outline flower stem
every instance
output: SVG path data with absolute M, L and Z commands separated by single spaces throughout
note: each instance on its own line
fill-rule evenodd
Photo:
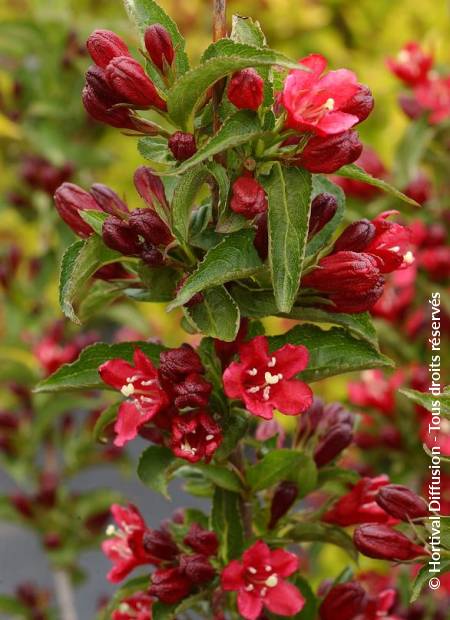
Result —
M 69 575 L 64 569 L 56 568 L 53 573 L 56 596 L 61 620 L 78 620 L 74 599 L 74 595 L 72 586 Z
M 253 535 L 252 518 L 252 510 L 251 501 L 246 497 L 241 496 L 239 500 L 239 505 L 242 518 L 244 533 L 247 540 L 251 539 Z M 245 479 L 244 470 L 244 462 L 242 446 L 238 445 L 230 458 L 232 464 L 240 473 L 240 477 L 243 481 Z

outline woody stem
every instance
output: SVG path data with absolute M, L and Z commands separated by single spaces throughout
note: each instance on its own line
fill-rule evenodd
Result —
M 226 37 L 227 33 L 226 18 L 226 0 L 213 0 L 213 13 L 212 36 L 214 42 Z M 225 80 L 221 79 L 213 86 L 212 91 L 213 123 L 213 133 L 215 134 L 220 128 L 220 119 L 219 108 L 225 85 Z M 219 199 L 219 191 L 216 181 L 212 179 L 212 185 L 211 189 L 213 202 L 213 212 L 215 216 L 217 215 Z M 219 163 L 223 163 L 223 158 L 219 153 L 214 159 Z
M 245 536 L 248 540 L 253 536 L 252 520 L 252 511 L 251 502 L 246 498 L 241 496 L 239 500 L 239 505 L 242 518 Z M 231 462 L 240 473 L 242 478 L 244 478 L 244 463 L 242 447 L 238 445 L 230 458 Z

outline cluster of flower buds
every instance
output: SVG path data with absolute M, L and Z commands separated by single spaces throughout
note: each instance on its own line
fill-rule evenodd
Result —
M 70 179 L 74 171 L 73 163 L 68 162 L 59 167 L 54 165 L 45 158 L 40 156 L 32 155 L 25 157 L 21 167 L 20 176 L 31 187 L 43 191 L 51 196 L 59 186 Z
M 373 109 L 374 103 L 372 95 L 368 87 L 358 82 L 355 74 L 350 71 L 342 69 L 324 74 L 327 62 L 322 55 L 313 54 L 298 61 L 310 71 L 292 70 L 285 81 L 279 101 L 286 112 L 286 128 L 295 131 L 301 135 L 290 137 L 281 145 L 286 148 L 283 158 L 314 173 L 332 173 L 344 165 L 354 162 L 361 154 L 362 146 L 357 133 L 353 128 L 366 119 Z
M 336 241 L 330 254 L 321 259 L 315 269 L 302 278 L 302 285 L 313 289 L 324 295 L 332 305 L 324 307 L 331 310 L 350 313 L 367 311 L 376 303 L 383 293 L 385 280 L 383 275 L 408 266 L 415 260 L 409 248 L 411 236 L 409 228 L 386 220 L 396 211 L 389 211 L 381 214 L 372 221 L 366 220 L 359 220 L 347 227 Z
M 374 594 L 369 594 L 358 581 L 353 581 L 335 585 L 329 590 L 321 604 L 319 611 L 320 620 L 376 620 L 380 619 L 391 620 L 402 620 L 397 616 L 391 614 L 395 606 L 397 597 L 396 591 L 391 588 L 384 589 Z
M 152 124 L 134 114 L 132 110 L 153 108 L 159 111 L 166 111 L 166 104 L 159 90 L 148 76 L 140 63 L 132 57 L 126 44 L 116 33 L 106 30 L 95 30 L 87 40 L 87 49 L 95 64 L 89 68 L 86 74 L 86 84 L 83 90 L 82 99 L 86 110 L 94 119 L 115 127 L 134 130 L 146 133 L 155 133 Z M 156 68 L 165 79 L 170 72 L 176 55 L 170 35 L 163 26 L 156 24 L 149 27 L 144 34 L 144 40 L 147 53 Z

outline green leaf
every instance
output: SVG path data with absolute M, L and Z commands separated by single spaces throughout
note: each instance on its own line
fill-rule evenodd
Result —
M 392 367 L 393 363 L 389 358 L 381 354 L 366 342 L 355 338 L 343 329 L 335 327 L 329 330 L 322 330 L 317 325 L 298 325 L 285 334 L 269 338 L 271 350 L 275 350 L 287 343 L 306 346 L 310 354 L 308 366 L 299 376 L 303 381 L 310 382 L 321 380 L 328 377 L 355 371 L 374 368 Z
M 189 159 L 185 161 L 179 166 L 170 171 L 161 173 L 166 176 L 181 174 L 200 163 L 216 154 L 224 151 L 230 148 L 249 143 L 253 139 L 265 133 L 260 124 L 257 113 L 247 110 L 241 110 L 232 115 L 226 120 L 217 133 L 198 149 L 196 153 Z
M 225 211 L 227 206 L 229 190 L 230 190 L 230 182 L 225 168 L 214 160 L 206 164 L 208 169 L 214 178 L 217 184 L 219 192 L 219 218 Z
M 336 526 L 323 523 L 311 522 L 297 523 L 289 532 L 287 536 L 297 542 L 318 542 L 329 543 L 339 547 L 346 551 L 351 558 L 356 561 L 358 555 L 353 543 L 352 538 L 341 528 Z
M 336 198 L 338 207 L 333 217 L 317 234 L 313 236 L 307 244 L 305 253 L 307 257 L 314 255 L 326 246 L 330 240 L 333 234 L 340 224 L 343 218 L 345 209 L 345 195 L 343 191 L 340 187 L 333 183 L 326 177 L 322 175 L 312 175 L 313 186 L 312 195 L 313 200 L 318 195 L 322 193 L 327 193 L 331 194 Z
M 146 290 L 140 289 L 126 289 L 125 293 L 130 297 L 136 299 L 143 301 L 160 302 L 167 302 L 173 299 L 177 281 L 179 278 L 179 273 L 169 267 L 150 267 L 141 262 L 137 266 L 138 275 L 146 287 Z
M 303 608 L 299 613 L 292 617 L 293 620 L 316 620 L 318 603 L 315 595 L 306 579 L 297 574 L 294 579 L 294 583 L 305 599 L 305 604 Z
M 101 280 L 99 280 L 94 282 L 86 296 L 80 301 L 78 312 L 78 316 L 82 324 L 103 310 L 124 294 L 124 287 L 113 283 Z
M 165 604 L 157 600 L 152 607 L 152 620 L 170 620 L 174 619 L 177 608 L 177 604 Z
M 416 207 L 421 207 L 418 203 L 401 192 L 388 183 L 380 179 L 373 177 L 361 168 L 355 164 L 350 164 L 340 168 L 335 174 L 350 179 L 367 183 L 384 191 L 397 199 Z
M 104 222 L 109 216 L 109 214 L 102 211 L 94 210 L 80 210 L 79 214 L 83 220 L 91 226 L 95 233 L 101 236 L 102 234 L 102 227 Z
M 417 574 L 414 582 L 412 588 L 410 602 L 411 603 L 415 602 L 419 597 L 423 588 L 428 581 L 433 577 L 437 577 L 440 575 L 450 572 L 450 560 L 443 560 L 440 567 L 441 569 L 439 573 L 430 573 L 428 564 L 424 565 Z
M 256 492 L 270 487 L 283 480 L 297 480 L 302 468 L 309 465 L 310 458 L 304 453 L 286 449 L 277 449 L 271 451 L 258 462 L 247 469 L 247 481 L 252 490 Z
M 85 348 L 75 362 L 63 365 L 54 373 L 40 382 L 35 388 L 35 392 L 55 392 L 76 390 L 111 389 L 101 380 L 98 370 L 99 366 L 110 359 L 120 358 L 132 362 L 134 350 L 139 347 L 156 365 L 159 361 L 159 354 L 164 350 L 162 346 L 152 343 L 138 341 L 132 342 L 115 344 L 97 343 Z
M 30 608 L 19 601 L 15 598 L 11 596 L 5 595 L 0 595 L 0 613 L 5 614 L 11 614 L 10 619 L 14 618 L 22 620 L 30 617 Z
M 93 431 L 93 440 L 103 443 L 107 441 L 107 438 L 103 436 L 105 430 L 112 422 L 116 420 L 118 412 L 119 407 L 121 403 L 115 403 L 103 410 L 97 419 Z
M 436 413 L 438 411 L 446 416 L 450 416 L 450 393 L 445 391 L 439 395 L 434 395 L 430 393 L 425 393 L 406 388 L 403 388 L 398 391 L 418 405 L 425 408 L 427 411 Z
M 220 461 L 226 459 L 236 447 L 238 442 L 245 434 L 249 425 L 249 415 L 243 410 L 233 409 L 225 415 L 221 423 L 223 434 L 223 440 L 220 446 L 214 456 L 216 460 Z
M 153 490 L 162 494 L 169 499 L 167 488 L 168 483 L 166 469 L 176 460 L 171 450 L 163 446 L 154 445 L 144 450 L 139 460 L 137 471 L 140 480 L 147 486 Z
M 311 174 L 300 168 L 284 168 L 278 163 L 274 163 L 270 175 L 259 179 L 266 191 L 269 205 L 268 218 L 269 244 L 269 260 L 276 303 L 280 311 L 288 313 L 292 308 L 298 293 L 308 231 L 311 188 Z
M 261 29 L 259 22 L 254 22 L 251 18 L 238 15 L 232 15 L 232 28 L 230 37 L 234 42 L 241 43 L 257 47 L 264 47 L 266 44 L 266 40 L 264 34 Z
M 62 310 L 66 316 L 74 322 L 78 324 L 80 323 L 74 308 L 75 303 L 81 299 L 87 282 L 98 269 L 103 266 L 122 258 L 120 254 L 106 247 L 100 237 L 93 235 L 84 241 L 78 241 L 71 245 L 66 251 L 63 257 L 61 265 L 59 299 Z
M 194 324 L 198 331 L 204 335 L 230 342 L 234 341 L 239 329 L 240 321 L 240 312 L 235 302 L 224 286 L 208 288 L 203 294 L 203 301 L 190 307 L 185 307 L 185 313 L 190 321 Z
M 192 168 L 182 176 L 175 189 L 171 206 L 172 228 L 173 233 L 182 244 L 188 241 L 189 233 L 189 227 L 191 211 L 196 197 L 209 175 L 208 169 L 202 166 L 197 166 Z
M 176 74 L 181 75 L 189 69 L 189 62 L 185 50 L 185 41 L 180 33 L 176 24 L 154 0 L 124 0 L 125 7 L 130 17 L 136 23 L 142 35 L 148 26 L 158 23 L 164 26 L 170 34 L 176 51 L 175 64 Z
M 189 301 L 195 294 L 213 286 L 217 286 L 226 282 L 237 279 L 245 278 L 257 272 L 263 266 L 253 244 L 254 230 L 243 230 L 226 236 L 219 244 L 209 250 L 195 272 L 189 276 L 178 293 L 177 298 L 168 306 L 169 310 L 182 305 Z
M 268 49 L 257 49 L 251 46 L 237 43 L 230 40 L 224 40 L 212 46 L 206 50 L 202 64 L 181 76 L 168 93 L 168 109 L 170 118 L 182 129 L 186 129 L 192 121 L 195 108 L 209 88 L 217 81 L 234 72 L 250 67 L 255 67 L 277 65 L 288 68 L 301 68 L 301 66 L 288 60 L 282 55 Z M 214 54 L 220 54 L 220 56 L 210 57 Z
M 160 136 L 146 136 L 138 140 L 138 150 L 143 158 L 155 164 L 173 164 L 175 161 L 168 147 L 168 140 Z
M 203 476 L 216 486 L 229 491 L 240 493 L 242 489 L 242 485 L 238 476 L 232 471 L 224 466 L 205 464 L 195 464 L 195 469 L 201 472 Z
M 239 496 L 235 493 L 216 487 L 214 492 L 211 519 L 211 527 L 218 535 L 220 542 L 219 552 L 223 561 L 226 562 L 241 555 L 244 545 L 244 536 L 241 516 L 239 506 Z
M 393 173 L 396 183 L 401 187 L 406 187 L 409 182 L 413 179 L 418 170 L 419 164 L 423 157 L 425 150 L 433 137 L 435 133 L 435 128 L 430 125 L 427 118 L 425 116 L 409 124 L 402 138 L 397 147 L 395 156 Z

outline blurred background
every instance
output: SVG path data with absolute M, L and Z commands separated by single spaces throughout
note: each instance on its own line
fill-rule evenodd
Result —
M 0 0 L 0 349 L 0 410 L 17 406 L 17 384 L 27 390 L 49 369 L 38 346 L 61 316 L 57 296 L 58 266 L 61 254 L 73 239 L 72 233 L 59 222 L 52 205 L 51 195 L 58 183 L 69 179 L 85 187 L 94 182 L 106 183 L 133 206 L 139 205 L 132 183 L 133 170 L 143 163 L 133 138 L 124 137 L 119 131 L 93 122 L 86 117 L 80 98 L 84 73 L 90 63 L 83 43 L 94 28 L 107 28 L 119 33 L 136 53 L 140 42 L 119 0 Z M 315 51 L 329 58 L 330 68 L 348 67 L 356 72 L 360 81 L 368 84 L 375 95 L 376 109 L 361 129 L 362 139 L 376 149 L 387 167 L 391 164 L 395 148 L 409 121 L 397 105 L 398 83 L 385 68 L 386 57 L 394 55 L 408 40 L 417 40 L 434 53 L 439 63 L 448 63 L 448 41 L 450 37 L 449 5 L 445 0 L 412 3 L 408 0 L 228 0 L 228 12 L 248 15 L 260 21 L 270 46 L 296 59 Z M 110 306 L 87 322 L 86 328 L 101 338 L 159 338 L 174 346 L 186 338 L 174 324 L 174 318 L 156 305 L 121 303 Z M 11 593 L 19 582 L 33 580 L 45 587 L 52 579 L 36 538 L 13 523 L 0 525 L 0 593 Z M 146 490 L 132 475 L 126 478 L 126 464 L 118 468 L 103 464 L 77 470 L 69 485 L 71 489 L 113 487 L 138 504 L 153 525 L 169 514 L 184 500 L 180 490 L 174 492 L 172 505 Z M 163 0 L 159 2 L 174 19 L 187 39 L 187 50 L 194 64 L 210 41 L 210 2 L 205 0 Z M 98 552 L 90 551 L 81 558 L 81 566 L 92 576 L 77 592 L 78 611 L 82 620 L 92 618 L 98 599 L 110 589 L 104 577 L 109 564 Z M 6 464 L 0 476 L 3 496 L 14 492 L 22 474 Z M 332 399 L 346 394 L 343 379 L 329 382 L 324 389 Z M 64 338 L 75 337 L 79 329 L 67 325 Z M 139 446 L 135 445 L 131 461 L 139 452 Z

